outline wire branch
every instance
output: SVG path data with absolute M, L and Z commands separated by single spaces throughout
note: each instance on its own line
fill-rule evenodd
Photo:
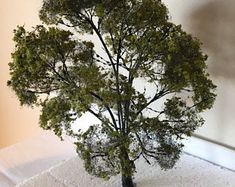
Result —
M 160 92 L 156 93 L 154 97 L 144 105 L 143 105 L 141 109 L 140 109 L 136 112 L 136 116 L 137 116 L 147 107 L 152 103 L 166 95 L 172 93 L 171 91 L 167 90 L 163 90 L 165 89 L 161 90 Z
M 109 106 L 105 104 L 106 105 L 104 105 L 106 109 L 107 109 L 112 120 L 115 128 L 115 130 L 119 131 L 118 130 L 118 129 L 116 121 L 114 115 Z M 102 102 L 104 102 L 103 98 L 100 97 L 100 96 L 93 92 L 89 92 L 92 96 L 96 98 Z

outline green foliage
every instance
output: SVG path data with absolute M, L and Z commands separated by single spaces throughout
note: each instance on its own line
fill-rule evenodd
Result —
M 46 26 L 38 25 L 31 32 L 27 32 L 23 27 L 18 27 L 14 32 L 15 50 L 12 54 L 12 62 L 9 63 L 11 75 L 8 85 L 15 91 L 22 105 L 41 106 L 40 126 L 47 130 L 52 130 L 62 139 L 64 132 L 74 137 L 78 153 L 83 160 L 86 170 L 93 175 L 107 179 L 111 176 L 120 173 L 125 176 L 130 177 L 134 175 L 135 169 L 135 162 L 139 157 L 143 157 L 149 165 L 154 160 L 164 169 L 172 168 L 179 157 L 183 146 L 181 140 L 191 135 L 193 131 L 204 123 L 199 113 L 212 107 L 215 99 L 215 86 L 209 78 L 205 61 L 207 57 L 201 50 L 201 44 L 199 40 L 186 33 L 180 26 L 169 22 L 167 8 L 161 1 L 153 0 L 88 0 L 44 0 L 39 16 Z M 99 120 L 100 124 L 87 124 L 89 130 L 74 132 L 71 125 L 86 112 L 89 112 Z M 103 51 L 95 50 L 96 42 L 82 40 L 80 36 L 84 33 L 97 36 Z M 137 88 L 135 84 L 139 79 L 146 82 L 142 90 Z

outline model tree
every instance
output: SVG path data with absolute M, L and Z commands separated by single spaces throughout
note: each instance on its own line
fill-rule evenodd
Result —
M 165 5 L 159 0 L 44 0 L 39 16 L 45 25 L 38 25 L 28 32 L 21 26 L 16 29 L 14 37 L 15 44 L 15 50 L 12 54 L 12 62 L 9 63 L 11 75 L 8 85 L 15 91 L 22 105 L 41 106 L 40 125 L 43 129 L 52 130 L 60 137 L 65 133 L 75 138 L 75 144 L 79 155 L 84 161 L 85 168 L 90 174 L 104 178 L 108 178 L 114 175 L 121 174 L 123 187 L 133 187 L 132 177 L 136 171 L 135 162 L 140 156 L 149 164 L 156 162 L 164 169 L 172 168 L 179 157 L 183 146 L 181 140 L 188 136 L 205 121 L 198 114 L 212 107 L 215 97 L 214 91 L 215 87 L 206 71 L 207 66 L 205 62 L 207 58 L 200 49 L 201 43 L 195 38 L 183 31 L 181 26 L 169 22 L 168 11 Z M 76 124 L 76 120 L 87 112 L 93 115 L 100 121 L 96 124 L 86 124 L 89 128 L 85 131 L 76 131 L 71 128 L 72 124 Z M 88 40 L 96 36 L 96 42 Z

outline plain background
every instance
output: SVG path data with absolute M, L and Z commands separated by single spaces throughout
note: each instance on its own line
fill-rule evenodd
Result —
M 2 147 L 18 142 L 35 134 L 41 131 L 37 125 L 39 111 L 36 109 L 32 110 L 31 108 L 21 107 L 14 94 L 6 85 L 6 83 L 9 78 L 9 72 L 8 63 L 10 62 L 11 54 L 14 48 L 14 44 L 12 40 L 13 34 L 13 29 L 15 29 L 17 25 L 25 25 L 26 29 L 40 22 L 39 21 L 37 14 L 39 8 L 42 0 L 0 0 L 0 65 L 0 147 Z
M 178 24 L 182 24 L 185 30 L 200 38 L 204 44 L 203 48 L 209 56 L 209 70 L 214 81 L 218 85 L 217 92 L 218 96 L 213 109 L 204 114 L 206 121 L 205 125 L 196 132 L 203 136 L 235 147 L 235 122 L 234 118 L 235 106 L 235 101 L 234 97 L 235 89 L 235 61 L 234 63 L 235 55 L 234 51 L 235 47 L 235 23 L 233 20 L 234 17 L 235 1 L 231 0 L 222 1 L 218 0 L 202 0 L 198 1 L 192 0 L 164 0 L 168 6 L 172 21 Z M 8 64 L 10 61 L 10 54 L 14 48 L 14 43 L 12 42 L 13 30 L 18 25 L 24 25 L 28 29 L 35 25 L 40 23 L 37 15 L 41 4 L 42 0 L 0 0 L 0 90 L 0 148 L 5 147 L 33 136 L 43 132 L 38 126 L 39 109 L 33 109 L 20 106 L 13 92 L 6 85 L 9 75 Z

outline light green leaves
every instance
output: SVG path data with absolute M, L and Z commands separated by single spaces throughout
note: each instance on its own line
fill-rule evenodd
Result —
M 31 32 L 26 32 L 23 27 L 19 27 L 15 32 L 14 41 L 16 42 L 16 46 L 15 51 L 12 55 L 13 61 L 9 63 L 10 69 L 11 79 L 8 83 L 16 92 L 20 98 L 21 104 L 33 104 L 37 103 L 36 99 L 38 94 L 48 94 L 58 89 L 63 76 L 60 71 L 62 71 L 59 64 L 63 63 L 65 57 L 70 51 L 74 49 L 75 45 L 74 41 L 70 40 L 71 33 L 69 32 L 54 28 L 50 28 L 47 30 L 42 26 L 36 26 L 35 30 Z
M 60 96 L 61 97 L 56 97 L 44 102 L 42 105 L 42 109 L 40 117 L 40 127 L 41 127 L 46 130 L 53 130 L 55 134 L 61 138 L 62 138 L 63 133 L 65 133 L 65 130 L 70 131 L 71 129 L 70 123 L 74 121 L 76 116 L 72 111 L 71 105 L 70 104 L 65 98 Z

